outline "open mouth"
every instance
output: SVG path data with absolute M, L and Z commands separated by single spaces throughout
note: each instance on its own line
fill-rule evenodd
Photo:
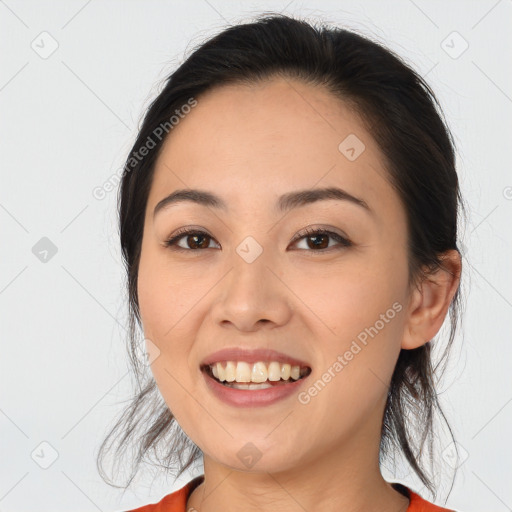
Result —
M 207 365 L 203 365 L 200 369 L 212 379 L 224 386 L 236 389 L 253 390 L 264 389 L 289 384 L 305 378 L 311 373 L 311 368 L 306 366 L 296 366 L 275 362 L 266 363 L 262 362 L 252 364 L 241 362 L 226 361 Z

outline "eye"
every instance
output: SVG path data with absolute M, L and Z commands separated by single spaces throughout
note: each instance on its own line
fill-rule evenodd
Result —
M 179 231 L 169 239 L 165 241 L 165 246 L 170 247 L 174 250 L 190 250 L 205 249 L 209 248 L 209 241 L 214 239 L 204 231 L 186 228 Z M 184 247 L 178 244 L 178 242 L 185 237 L 184 243 L 189 245 Z
M 186 228 L 184 228 L 165 241 L 165 246 L 170 247 L 174 250 L 194 251 L 211 248 L 210 242 L 214 240 L 209 234 L 204 231 Z M 353 245 L 351 241 L 337 233 L 324 229 L 314 229 L 308 228 L 299 234 L 292 242 L 294 244 L 305 238 L 306 249 L 313 249 L 313 252 L 323 252 L 333 248 L 329 243 L 328 239 L 330 238 L 336 241 L 341 248 L 345 247 L 349 247 Z M 185 245 L 180 245 L 182 238 Z M 304 250 L 304 248 L 299 249 Z
M 306 245 L 306 249 L 313 248 L 315 252 L 323 252 L 327 250 L 346 247 L 349 247 L 353 245 L 351 241 L 337 233 L 324 229 L 314 229 L 308 228 L 299 234 L 293 241 L 293 243 L 304 239 Z M 329 246 L 329 238 L 333 239 L 338 243 L 338 247 Z

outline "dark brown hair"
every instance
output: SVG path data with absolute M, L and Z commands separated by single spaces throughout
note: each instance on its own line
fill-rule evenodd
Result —
M 259 16 L 254 22 L 231 26 L 196 48 L 191 54 L 167 79 L 163 89 L 149 107 L 124 169 L 119 192 L 119 225 L 123 258 L 126 267 L 130 314 L 128 348 L 138 388 L 132 400 L 102 443 L 97 459 L 98 470 L 105 481 L 113 486 L 102 470 L 103 457 L 112 449 L 112 440 L 116 442 L 115 459 L 131 444 L 137 449 L 131 460 L 134 464 L 126 490 L 147 454 L 154 454 L 157 463 L 171 472 L 176 468 L 178 476 L 202 456 L 201 451 L 182 431 L 161 396 L 149 369 L 140 359 L 140 342 L 137 338 L 137 329 L 141 327 L 137 290 L 137 279 L 146 206 L 156 161 L 165 138 L 155 136 L 177 110 L 206 92 L 226 84 L 251 84 L 277 77 L 323 86 L 335 96 L 356 110 L 376 141 L 384 157 L 389 181 L 397 191 L 406 211 L 408 229 L 409 283 L 414 287 L 431 272 L 443 267 L 441 256 L 444 251 L 457 248 L 458 207 L 464 208 L 455 167 L 454 144 L 435 95 L 425 81 L 398 57 L 380 44 L 351 31 L 336 27 L 319 26 L 288 16 L 269 13 Z M 445 349 L 436 367 L 432 363 L 432 340 L 414 350 L 401 350 L 391 381 L 383 419 L 380 452 L 380 463 L 393 451 L 399 452 L 435 497 L 434 472 L 428 473 L 420 460 L 426 444 L 431 464 L 433 460 L 434 414 L 439 413 L 453 440 L 453 434 L 442 412 L 434 384 L 454 339 L 461 310 L 459 287 L 450 306 L 449 313 L 451 327 Z M 144 157 L 134 156 L 151 138 L 153 147 Z

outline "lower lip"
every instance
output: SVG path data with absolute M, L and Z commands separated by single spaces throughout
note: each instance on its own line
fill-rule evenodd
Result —
M 223 385 L 203 371 L 202 373 L 207 385 L 217 398 L 230 405 L 240 407 L 253 407 L 270 405 L 295 393 L 307 378 L 307 377 L 285 384 L 277 385 L 270 388 L 255 390 L 247 390 L 228 387 Z

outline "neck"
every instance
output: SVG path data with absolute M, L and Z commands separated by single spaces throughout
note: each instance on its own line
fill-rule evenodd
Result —
M 406 512 L 410 501 L 382 478 L 378 462 L 378 454 L 380 435 L 380 427 L 377 432 L 361 431 L 357 434 L 349 437 L 347 442 L 337 447 L 326 447 L 325 453 L 316 453 L 308 459 L 303 459 L 299 465 L 281 471 L 240 471 L 221 464 L 204 454 L 204 482 L 194 490 L 187 503 L 187 511 L 200 512 L 213 512 L 221 510 L 225 512 L 305 512 L 331 512 L 342 510 L 346 512 L 378 511 L 383 512 Z

